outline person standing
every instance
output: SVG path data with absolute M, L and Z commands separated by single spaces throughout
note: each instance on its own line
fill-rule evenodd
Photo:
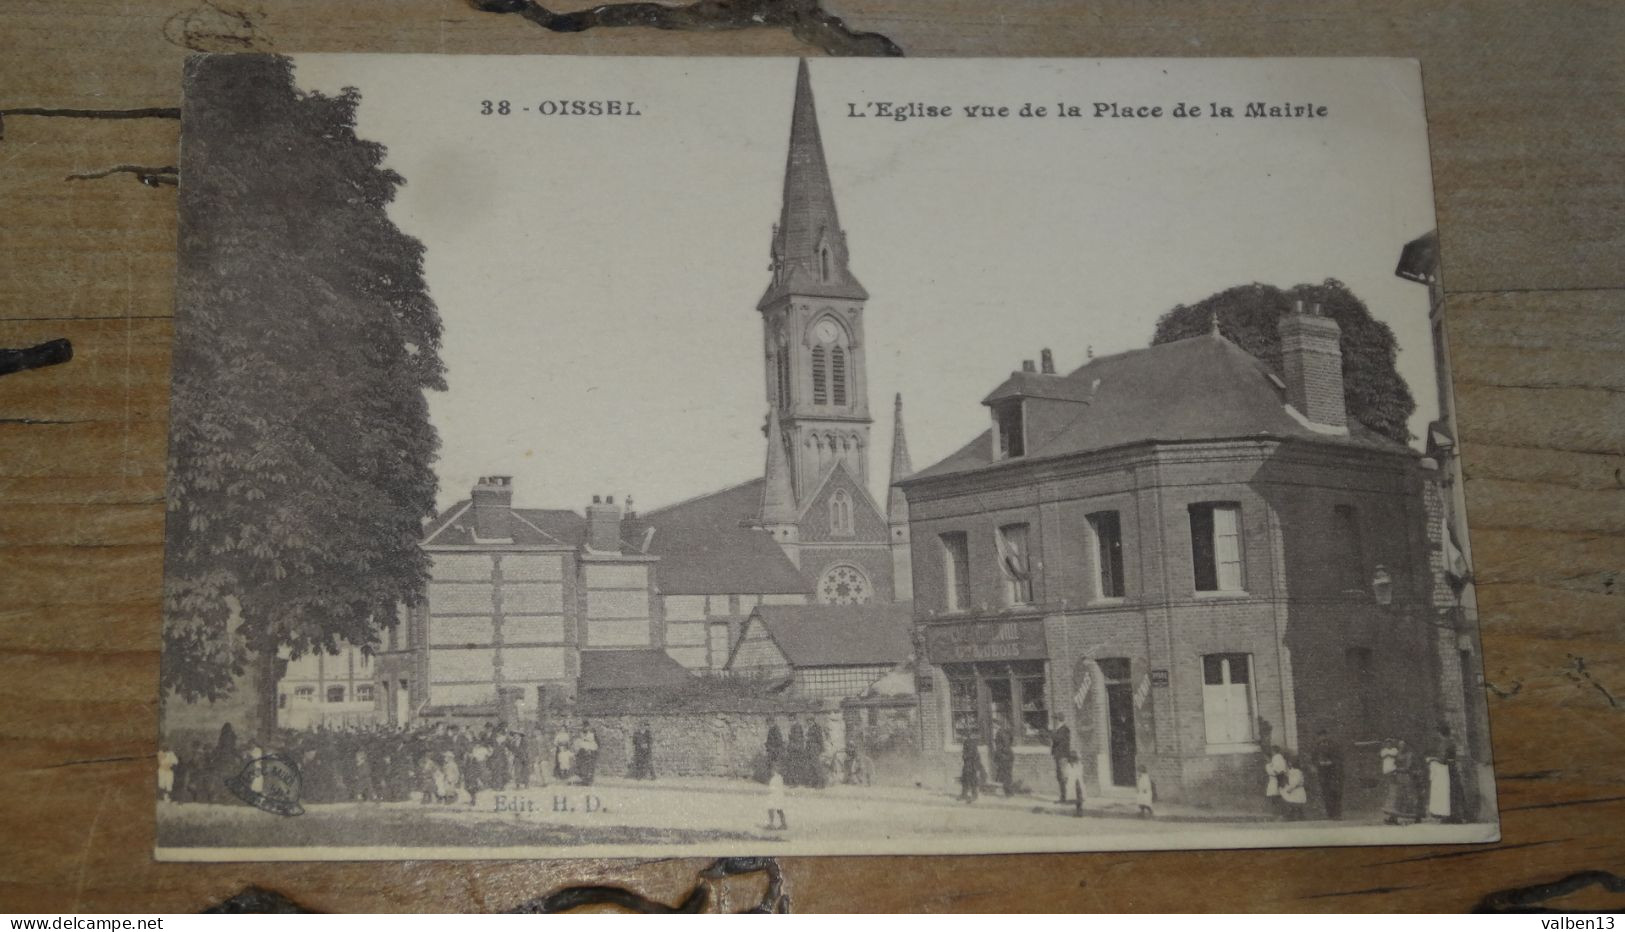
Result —
M 516 789 L 525 789 L 529 787 L 534 763 L 531 752 L 531 737 L 528 727 L 509 735 L 514 763 Z
M 1299 767 L 1296 759 L 1289 759 L 1284 780 L 1281 786 L 1280 795 L 1286 820 L 1291 821 L 1302 821 L 1304 817 L 1307 801 L 1307 794 L 1303 772 Z
M 1447 725 L 1441 724 L 1427 757 L 1428 790 L 1426 812 L 1429 817 L 1442 823 L 1460 822 L 1464 796 L 1455 772 L 1456 756 L 1454 743 Z
M 1344 770 L 1344 756 L 1341 748 L 1328 734 L 1325 729 L 1321 729 L 1315 751 L 1314 764 L 1318 779 L 1319 790 L 1327 820 L 1340 820 L 1342 813 Z
M 653 761 L 653 735 L 647 721 L 640 723 L 632 738 L 633 755 L 631 776 L 635 779 L 655 780 Z
M 488 763 L 492 754 L 491 748 L 482 740 L 472 746 L 465 758 L 461 774 L 464 788 L 467 792 L 469 806 L 474 807 L 477 803 L 477 793 L 488 785 L 489 769 Z
M 1382 774 L 1386 790 L 1384 805 L 1385 824 L 1393 825 L 1408 824 L 1414 820 L 1414 778 L 1412 773 L 1414 756 L 1403 739 L 1390 738 L 1385 740 L 1380 752 Z
M 553 737 L 553 771 L 555 778 L 561 781 L 567 781 L 571 774 L 573 764 L 572 737 L 567 725 L 561 722 Z
M 1285 758 L 1280 748 L 1272 745 L 1270 749 L 1270 755 L 1264 767 L 1266 778 L 1265 797 L 1267 810 L 1279 818 L 1285 815 L 1281 799 L 1281 789 L 1288 770 Z
M 167 747 L 163 747 L 160 751 L 157 758 L 158 766 L 157 778 L 158 782 L 158 796 L 161 801 L 169 801 L 174 798 L 174 791 L 176 780 L 176 769 L 179 764 L 179 757 Z
M 804 770 L 805 732 L 800 719 L 793 716 L 784 753 L 785 758 L 784 775 L 787 786 L 801 786 Z
M 1009 728 L 996 723 L 994 729 L 992 759 L 995 775 L 995 781 L 1000 784 L 1006 797 L 1013 795 L 1013 775 L 1014 753 Z
M 1071 736 L 1069 727 L 1061 717 L 1055 717 L 1049 736 L 1051 754 L 1054 762 L 1056 778 L 1060 792 L 1058 803 L 1067 802 L 1068 782 L 1065 773 L 1065 765 L 1068 759 L 1072 757 Z
M 785 743 L 783 734 L 776 719 L 769 716 L 764 750 L 765 760 L 765 768 L 760 778 L 764 783 L 770 778 L 775 768 L 778 768 L 782 777 L 784 762 Z
M 788 828 L 785 813 L 785 783 L 783 774 L 779 766 L 772 765 L 767 782 L 769 824 L 767 828 L 771 830 L 784 830 Z
M 1146 765 L 1142 763 L 1137 766 L 1136 787 L 1136 798 L 1139 818 L 1154 818 L 1155 785 Z
M 985 772 L 981 759 L 976 739 L 973 733 L 962 736 L 962 760 L 960 778 L 962 790 L 960 799 L 971 804 L 977 800 Z
M 806 733 L 805 764 L 805 785 L 821 789 L 826 783 L 827 772 L 824 761 L 825 740 L 824 733 L 816 718 L 809 721 Z
M 1084 775 L 1082 762 L 1076 753 L 1069 750 L 1063 762 L 1063 769 L 1064 781 L 1062 785 L 1062 801 L 1069 791 L 1072 795 L 1074 802 L 1074 815 L 1081 818 L 1083 814 L 1084 791 L 1083 787 Z
M 583 719 L 580 733 L 577 737 L 574 746 L 577 773 L 580 778 L 581 785 L 590 786 L 594 781 L 599 747 L 596 733 L 589 721 Z

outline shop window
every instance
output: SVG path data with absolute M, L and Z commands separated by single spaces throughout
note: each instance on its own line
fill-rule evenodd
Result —
M 1210 502 L 1190 505 L 1189 509 L 1195 589 L 1199 592 L 1237 592 L 1243 589 L 1243 570 L 1241 540 L 1240 505 L 1233 502 Z
M 1087 515 L 1093 539 L 1096 576 L 1098 584 L 1097 597 L 1102 599 L 1122 598 L 1125 593 L 1123 574 L 1123 549 L 1119 514 L 1115 511 L 1103 511 Z
M 950 674 L 949 682 L 950 712 L 953 742 L 962 745 L 968 737 L 974 737 L 980 742 L 980 733 L 977 682 L 974 676 L 968 673 L 963 673 L 956 675 Z
M 969 571 L 968 537 L 964 532 L 951 532 L 940 535 L 939 539 L 943 548 L 945 581 L 944 590 L 944 611 L 957 612 L 969 610 L 971 602 Z
M 1002 731 L 1010 735 L 1015 746 L 1040 746 L 1047 743 L 1049 722 L 1046 679 L 1043 660 L 1003 663 L 978 663 L 944 667 L 949 680 L 949 711 L 952 741 L 961 745 L 967 735 L 974 735 L 979 744 L 990 744 L 996 732 Z
M 315 687 L 307 686 L 295 687 L 294 694 L 295 701 L 309 702 L 314 701 L 316 694 Z
M 1253 689 L 1251 655 L 1242 653 L 1209 654 L 1203 657 L 1203 707 L 1208 751 L 1227 751 L 1255 745 L 1255 698 Z
M 374 688 L 372 684 L 360 684 L 355 687 L 354 699 L 358 702 L 371 702 L 374 698 Z
M 288 694 L 284 693 L 278 693 L 278 709 L 285 709 L 288 704 Z
M 345 701 L 345 687 L 341 685 L 328 687 L 326 691 L 326 701 L 330 703 L 341 703 Z
M 1024 524 L 1004 525 L 998 529 L 997 537 L 1000 565 L 1005 582 L 1005 605 L 1025 605 L 1033 602 L 1033 596 L 1028 539 L 1028 526 Z
M 1020 700 L 1021 731 L 1018 739 L 1023 743 L 1039 743 L 1047 739 L 1050 720 L 1048 715 L 1044 676 L 1040 673 L 1035 676 L 1031 675 L 1022 677 L 1017 680 Z

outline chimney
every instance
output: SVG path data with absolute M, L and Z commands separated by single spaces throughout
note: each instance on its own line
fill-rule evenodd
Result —
M 489 476 L 479 478 L 471 493 L 475 537 L 481 540 L 502 541 L 511 540 L 512 476 Z
M 1279 328 L 1287 401 L 1311 423 L 1334 428 L 1347 428 L 1347 419 L 1338 324 L 1330 317 L 1322 316 L 1318 304 L 1306 312 L 1300 299 L 1291 312 L 1280 319 Z
M 1022 361 L 1022 372 L 1027 373 L 1032 373 L 1037 371 L 1033 360 L 1028 359 Z
M 586 508 L 587 528 L 587 545 L 589 549 L 601 552 L 619 552 L 621 548 L 621 512 L 611 496 L 604 498 L 595 495 L 592 503 Z
M 1046 347 L 1041 350 L 1041 372 L 1044 374 L 1055 374 L 1054 360 L 1051 349 Z

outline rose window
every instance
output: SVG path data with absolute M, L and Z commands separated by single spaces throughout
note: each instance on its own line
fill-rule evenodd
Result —
M 838 565 L 831 568 L 823 575 L 818 588 L 819 600 L 825 604 L 845 604 L 868 603 L 871 598 L 871 587 L 866 577 L 858 568 L 848 565 Z

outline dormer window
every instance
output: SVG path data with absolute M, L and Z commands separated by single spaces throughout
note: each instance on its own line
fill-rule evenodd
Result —
M 830 255 L 828 247 L 823 247 L 820 252 L 821 281 L 828 282 L 830 278 Z
M 993 410 L 996 427 L 997 459 L 1019 458 L 1025 454 L 1024 422 L 1022 404 L 1019 399 L 996 406 Z

